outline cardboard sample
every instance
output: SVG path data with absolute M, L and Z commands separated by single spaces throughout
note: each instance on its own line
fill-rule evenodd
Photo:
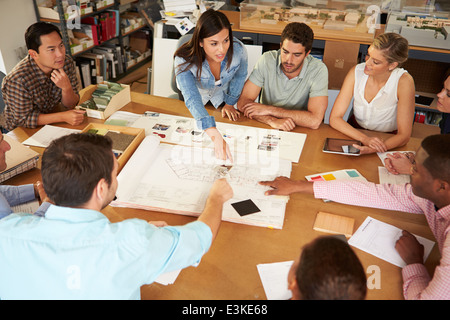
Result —
M 81 131 L 82 133 L 91 132 L 99 132 L 98 134 L 104 135 L 108 132 L 115 132 L 135 136 L 135 137 L 131 143 L 129 143 L 125 150 L 119 155 L 117 159 L 119 163 L 119 172 L 121 170 L 145 137 L 145 130 L 143 129 L 128 127 L 107 125 L 103 124 L 92 124 L 92 123 L 87 126 Z
M 358 57 L 360 45 L 359 43 L 354 43 L 337 41 L 333 41 L 327 40 L 325 44 L 324 54 L 323 61 L 326 65 L 328 69 L 329 77 L 329 89 L 336 89 L 340 90 L 342 86 L 344 80 L 346 76 L 350 69 L 358 63 Z
M 314 230 L 334 234 L 344 234 L 347 238 L 351 237 L 353 233 L 354 223 L 355 222 L 353 218 L 346 217 L 338 215 L 322 212 L 318 212 L 313 228 Z
M 85 110 L 88 117 L 99 119 L 106 119 L 115 112 L 119 110 L 126 105 L 131 102 L 131 94 L 130 85 L 120 84 L 123 89 L 112 97 L 105 109 L 106 110 L 95 110 L 86 108 L 82 108 L 80 105 L 84 102 L 92 98 L 92 94 L 98 89 L 98 85 L 91 85 L 87 87 L 80 91 L 80 98 L 79 105 L 76 107 L 79 109 Z

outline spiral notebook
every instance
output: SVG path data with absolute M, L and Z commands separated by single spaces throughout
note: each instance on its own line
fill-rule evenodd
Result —
M 4 135 L 5 142 L 8 142 L 11 148 L 5 155 L 7 165 L 6 169 L 0 172 L 0 183 L 13 177 L 21 173 L 25 172 L 34 168 L 37 164 L 39 158 L 39 154 L 30 148 L 24 145 L 8 135 Z

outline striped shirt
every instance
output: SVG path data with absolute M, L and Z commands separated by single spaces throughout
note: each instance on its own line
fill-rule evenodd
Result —
M 433 278 L 431 278 L 424 264 L 410 264 L 402 269 L 403 283 L 403 291 L 405 299 L 450 299 L 450 205 L 437 210 L 434 204 L 428 200 L 414 195 L 410 184 L 401 185 L 377 184 L 366 182 L 333 181 L 331 182 L 314 182 L 314 194 L 316 198 L 328 199 L 337 202 L 353 205 L 414 213 L 419 214 L 424 214 L 439 246 L 441 257 L 440 263 L 435 269 Z
M 3 79 L 2 89 L 3 97 L 5 104 L 5 109 L 4 114 L 6 123 L 4 129 L 11 130 L 21 126 L 31 128 L 35 128 L 37 124 L 39 113 L 51 113 L 62 100 L 62 90 L 54 84 L 50 77 L 45 74 L 28 54 L 24 59 L 20 61 L 8 75 Z M 68 76 L 73 88 L 74 92 L 78 92 L 78 82 L 74 65 L 72 58 L 66 54 L 65 63 L 63 69 Z

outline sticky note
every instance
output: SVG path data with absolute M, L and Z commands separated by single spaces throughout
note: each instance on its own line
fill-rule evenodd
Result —
M 319 176 L 310 177 L 311 181 L 324 181 L 323 177 L 319 175 Z
M 336 179 L 334 175 L 332 174 L 325 174 L 327 175 L 323 175 L 323 178 L 327 181 L 334 180 Z
M 350 171 L 346 171 L 346 172 L 349 176 L 353 178 L 355 177 L 359 177 L 359 175 L 356 171 L 352 170 Z

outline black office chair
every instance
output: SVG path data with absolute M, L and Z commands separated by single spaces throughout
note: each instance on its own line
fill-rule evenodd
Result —
M 184 101 L 184 99 L 181 92 L 178 88 L 176 82 L 175 71 L 173 67 L 172 75 L 172 79 L 171 86 L 173 91 L 175 91 L 178 95 L 178 99 L 182 101 Z M 176 50 L 180 47 L 185 43 L 189 41 L 192 37 L 192 35 L 191 33 L 181 36 L 178 40 L 178 44 L 177 42 Z

